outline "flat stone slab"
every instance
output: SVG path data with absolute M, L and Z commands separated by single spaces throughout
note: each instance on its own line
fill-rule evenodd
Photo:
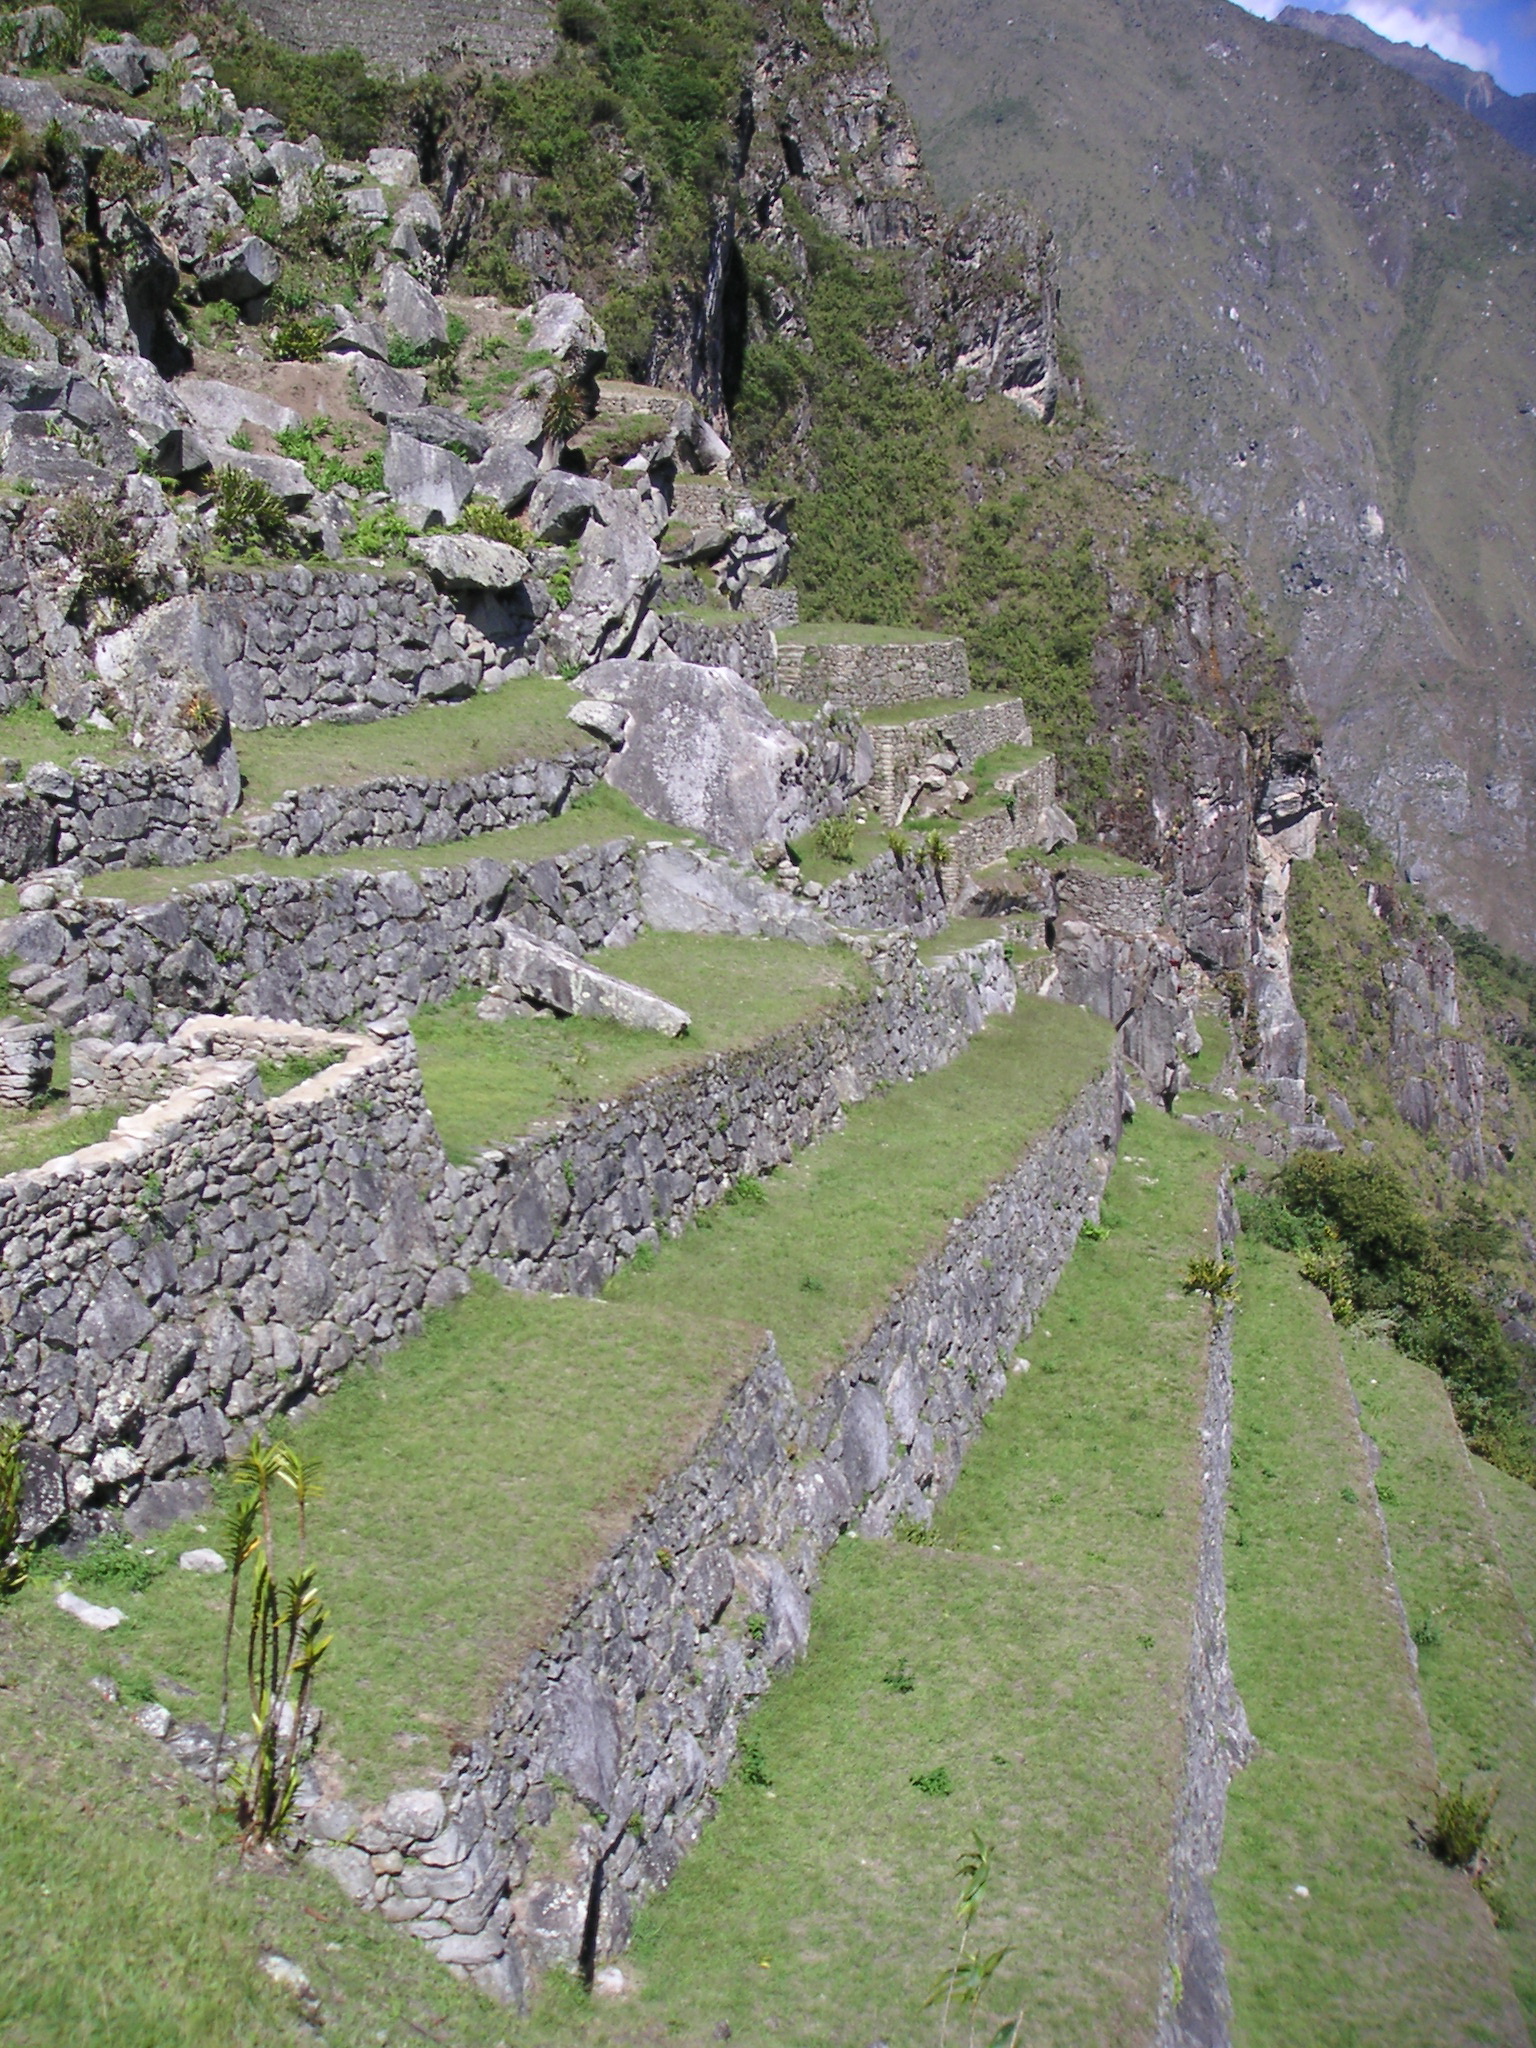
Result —
M 688 1030 L 691 1021 L 687 1012 L 642 988 L 592 967 L 575 955 L 510 925 L 502 927 L 503 945 L 497 987 L 503 998 L 512 991 L 562 1014 L 609 1018 L 630 1028 L 655 1031 L 674 1038 Z
M 100 1607 L 71 1592 L 64 1591 L 56 1596 L 55 1605 L 61 1611 L 72 1616 L 87 1627 L 98 1632 L 106 1632 L 119 1626 L 126 1618 L 122 1611 L 114 1607 Z

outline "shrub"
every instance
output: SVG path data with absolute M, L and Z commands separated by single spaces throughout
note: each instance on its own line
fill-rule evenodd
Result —
M 1489 1832 L 1498 1795 L 1497 1783 L 1469 1793 L 1464 1780 L 1453 1789 L 1441 1787 L 1436 1796 L 1433 1821 L 1425 1836 L 1430 1852 L 1450 1867 L 1467 1870 L 1476 1875 L 1487 1869 L 1498 1846 Z
M 26 1582 L 29 1567 L 18 1549 L 21 1521 L 22 1495 L 24 1475 L 20 1454 L 23 1431 L 18 1423 L 0 1423 L 0 1599 L 13 1594 Z
M 209 746 L 222 730 L 225 722 L 225 713 L 212 691 L 206 687 L 198 687 L 192 691 L 180 707 L 178 721 L 200 750 Z
M 745 1784 L 760 1788 L 772 1787 L 773 1780 L 768 1768 L 760 1740 L 754 1735 L 749 1734 L 743 1737 L 740 1748 L 739 1774 Z
M 333 323 L 327 318 L 308 320 L 295 316 L 281 320 L 272 333 L 268 344 L 275 359 L 313 363 L 323 359 L 326 345 L 333 330 Z
M 108 1531 L 95 1540 L 73 1568 L 78 1583 L 89 1589 L 129 1593 L 143 1592 L 160 1577 L 166 1568 L 165 1560 L 133 1547 L 119 1531 Z
M 812 840 L 815 850 L 825 859 L 844 864 L 852 862 L 854 849 L 854 824 L 846 816 L 822 819 L 814 829 Z
M 564 377 L 557 382 L 547 399 L 541 423 L 543 436 L 546 442 L 562 446 L 579 430 L 587 415 L 587 400 L 581 386 L 574 378 Z
M 260 479 L 233 467 L 219 471 L 215 487 L 215 532 L 221 543 L 233 553 L 292 551 L 297 543 L 283 501 Z
M 949 1797 L 953 1790 L 952 1781 L 946 1767 L 939 1766 L 932 1769 L 911 1775 L 908 1783 L 926 1796 Z
M 762 1210 L 767 1204 L 767 1194 L 760 1180 L 752 1175 L 741 1175 L 733 1182 L 724 1199 L 729 1206 L 752 1211 Z
M 378 559 L 387 559 L 401 555 L 414 530 L 394 507 L 378 507 L 359 516 L 354 529 L 343 538 L 343 550 L 349 554 Z
M 460 515 L 459 524 L 464 530 L 484 538 L 518 547 L 527 546 L 529 537 L 522 525 L 496 506 L 484 500 L 472 499 L 465 504 Z
M 388 349 L 388 364 L 395 369 L 422 369 L 430 367 L 436 360 L 437 350 L 430 344 L 412 343 L 402 336 L 397 335 L 390 338 Z
M 65 500 L 56 514 L 55 533 L 59 545 L 82 573 L 84 594 L 110 596 L 125 600 L 136 598 L 140 588 L 136 549 L 129 520 L 116 507 L 81 490 Z

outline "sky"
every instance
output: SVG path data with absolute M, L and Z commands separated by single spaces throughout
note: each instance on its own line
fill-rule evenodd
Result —
M 1434 4 L 1434 0 L 1351 0 L 1347 6 L 1339 0 L 1299 0 L 1327 12 L 1348 12 L 1389 40 L 1426 45 L 1448 59 L 1490 72 L 1505 90 L 1518 93 L 1536 90 L 1536 0 L 1490 0 L 1490 4 L 1453 7 Z M 1269 18 L 1277 14 L 1286 0 L 1238 0 L 1250 11 Z

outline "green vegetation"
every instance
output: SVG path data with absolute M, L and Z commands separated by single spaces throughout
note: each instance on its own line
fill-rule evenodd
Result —
M 463 1161 L 484 1147 L 519 1135 L 538 1119 L 619 1094 L 646 1078 L 760 1040 L 864 988 L 867 976 L 857 956 L 840 948 L 817 949 L 780 941 L 651 934 L 604 962 L 622 975 L 686 1009 L 692 1022 L 685 1038 L 675 1041 L 599 1019 L 514 1016 L 500 1023 L 482 1023 L 474 1013 L 478 991 L 463 991 L 446 1005 L 418 1013 L 414 1024 L 427 1098 L 450 1158 Z
M 28 1110 L 0 1109 L 0 1175 L 28 1169 L 102 1141 L 125 1112 L 122 1106 L 73 1111 L 56 1102 Z
M 808 621 L 775 630 L 776 638 L 782 643 L 813 647 L 828 646 L 888 646 L 934 644 L 950 636 L 941 633 L 903 625 L 830 620 Z M 936 699 L 930 701 L 942 709 L 952 709 L 957 701 L 991 703 L 996 699 L 988 693 L 974 693 L 970 700 Z M 903 705 L 893 715 L 899 719 L 913 714 L 913 708 Z M 727 620 L 735 615 L 725 614 Z
M 28 1578 L 29 1564 L 19 1549 L 22 1510 L 23 1472 L 19 1449 L 24 1433 L 19 1423 L 8 1421 L 0 1424 L 0 1602 L 19 1591 Z
M 1376 1160 L 1308 1152 L 1298 1155 L 1279 1174 L 1270 1193 L 1243 1201 L 1244 1225 L 1273 1247 L 1299 1255 L 1299 1271 L 1325 1293 L 1338 1320 L 1347 1324 L 1362 1314 L 1380 1319 L 1403 1350 L 1434 1366 L 1447 1382 L 1462 1428 L 1478 1452 L 1518 1476 L 1536 1481 L 1536 1457 L 1522 1399 L 1523 1350 L 1505 1335 L 1498 1318 L 1496 1268 L 1509 1249 L 1512 1233 L 1481 1198 L 1464 1191 L 1452 1213 L 1432 1224 L 1399 1176 Z
M 1260 1751 L 1233 1782 L 1215 1892 L 1240 2038 L 1280 2048 L 1313 2048 L 1321 2041 L 1431 2048 L 1451 2040 L 1512 2039 L 1509 1968 L 1485 1906 L 1467 1880 L 1415 1848 L 1406 1817 L 1431 1818 L 1438 1783 L 1435 1757 L 1413 1688 L 1400 1621 L 1390 1596 L 1365 1455 L 1336 1334 L 1323 1301 L 1279 1252 L 1245 1238 L 1234 1350 L 1235 1430 L 1226 1561 L 1232 1668 Z
M 265 1097 L 271 1100 L 339 1063 L 344 1056 L 340 1050 L 332 1049 L 308 1055 L 298 1054 L 280 1062 L 258 1062 L 258 1072 Z
M 552 758 L 570 752 L 583 738 L 566 716 L 573 700 L 571 690 L 556 678 L 531 676 L 453 704 L 427 705 L 402 715 L 361 724 L 317 724 L 301 728 L 272 726 L 238 736 L 244 805 L 263 810 L 287 790 L 313 786 L 348 787 L 382 776 L 412 773 L 444 780 L 476 775 L 526 759 Z
M 1515 1987 L 1528 2019 L 1536 2018 L 1536 1666 L 1521 1604 L 1507 1566 L 1508 1552 L 1484 1502 L 1498 1481 L 1532 1505 L 1528 1520 L 1536 1528 L 1536 1494 L 1484 1466 L 1479 1475 L 1469 1460 L 1443 1387 L 1433 1372 L 1386 1343 L 1355 1330 L 1343 1336 L 1344 1355 L 1365 1428 L 1382 1451 L 1375 1484 L 1389 1530 L 1395 1577 L 1412 1628 L 1422 1637 L 1417 1678 L 1433 1734 L 1439 1778 L 1446 1789 L 1444 1814 L 1420 1811 L 1414 1816 L 1427 1833 L 1433 1819 L 1446 1839 L 1447 1860 L 1466 1866 L 1480 1809 L 1491 1809 L 1481 1845 L 1503 1844 L 1482 1887 L 1495 1908 L 1513 1962 Z
M 990 1886 L 967 1951 L 984 1957 L 1009 1944 L 980 2005 L 977 2042 L 1025 2007 L 1023 2042 L 1059 2048 L 1149 2035 L 1162 1967 L 1168 1850 L 1180 1776 L 1180 1730 L 1198 1517 L 1198 1427 L 1205 1394 L 1205 1318 L 1176 1288 L 1181 1264 L 1211 1240 L 1218 1155 L 1209 1141 L 1163 1118 L 1138 1119 L 1106 1195 L 1116 1229 L 1079 1249 L 1027 1346 L 1031 1370 L 1013 1375 L 924 1542 L 845 1539 L 832 1551 L 818 1589 L 808 1659 L 775 1684 L 748 1724 L 754 1770 L 738 1768 L 710 1825 L 667 1891 L 644 1909 L 625 1967 L 640 1986 L 631 2001 L 578 2004 L 558 1978 L 548 1983 L 531 2030 L 536 2041 L 708 2041 L 723 2023 L 737 2040 L 932 2048 L 940 2022 L 923 2001 L 956 1957 L 954 1858 L 978 1837 L 992 1848 Z M 968 2040 L 969 2017 L 950 2014 L 950 2042 Z
M 478 835 L 474 841 L 411 849 L 389 848 L 362 850 L 336 856 L 270 856 L 247 851 L 191 867 L 114 870 L 92 879 L 91 894 L 135 905 L 158 901 L 205 880 L 236 879 L 246 875 L 320 876 L 341 871 L 423 870 L 485 857 L 522 862 L 617 838 L 690 840 L 690 833 L 659 825 L 606 785 L 599 785 L 556 817 L 536 824 Z M 370 728 L 337 728 L 352 735 Z
M 383 446 L 372 447 L 357 461 L 347 461 L 348 452 L 356 445 L 357 436 L 351 428 L 319 414 L 298 426 L 280 431 L 275 437 L 282 454 L 301 463 L 312 486 L 319 491 L 333 491 L 338 484 L 347 484 L 362 492 L 375 492 L 383 489 Z
M 1442 916 L 1435 919 L 1436 926 L 1452 945 L 1460 975 L 1476 990 L 1490 1032 L 1500 1046 L 1505 1064 L 1536 1103 L 1536 964 L 1505 951 L 1482 933 Z
M 215 533 L 222 547 L 232 556 L 265 560 L 272 556 L 289 556 L 302 551 L 282 500 L 263 480 L 233 467 L 219 470 L 215 487 Z

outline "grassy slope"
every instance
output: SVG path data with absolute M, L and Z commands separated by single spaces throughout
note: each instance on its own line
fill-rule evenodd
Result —
M 235 737 L 244 785 L 243 805 L 263 808 L 286 790 L 315 786 L 348 787 L 383 775 L 412 774 L 449 779 L 479 774 L 521 760 L 561 756 L 588 741 L 566 716 L 575 699 L 568 685 L 556 678 L 532 676 L 454 704 L 428 706 L 397 717 L 353 725 L 323 723 L 297 728 L 270 727 Z M 0 752 L 5 751 L 4 721 L 0 719 Z
M 628 1966 L 642 1988 L 632 2003 L 581 2008 L 565 1985 L 548 1986 L 537 2038 L 709 2043 L 723 2021 L 744 2041 L 932 2043 L 939 2020 L 920 2003 L 953 1949 L 954 1858 L 976 1828 L 996 1849 L 994 1886 L 978 1930 L 984 1950 L 1011 1941 L 989 2010 L 1027 2009 L 1026 2042 L 1120 2044 L 1142 2036 L 1157 1998 L 1166 1902 L 1166 1854 L 1176 1796 L 1198 1497 L 1197 1431 L 1204 1390 L 1204 1317 L 1176 1286 L 1185 1261 L 1210 1243 L 1216 1148 L 1177 1124 L 1159 1118 L 1135 1125 L 1105 1201 L 1110 1236 L 1081 1246 L 1028 1344 L 1032 1372 L 1014 1378 L 935 1524 L 933 1547 L 845 1540 L 833 1554 L 815 1603 L 809 1660 L 773 1689 L 751 1723 L 772 1787 L 731 1781 L 714 1822 L 670 1889 L 643 1916 Z M 952 1792 L 925 1796 L 909 1780 L 942 1766 Z M 905 1693 L 884 1682 L 904 1665 L 915 1683 Z
M 1387 1584 L 1379 1528 L 1371 1508 L 1365 1459 L 1337 1339 L 1322 1298 L 1281 1254 L 1250 1244 L 1241 1258 L 1244 1297 L 1235 1340 L 1235 1454 L 1227 1555 L 1232 1665 L 1261 1752 L 1231 1787 L 1224 1853 L 1215 1888 L 1241 2043 L 1247 2048 L 1319 2048 L 1319 2043 L 1434 2048 L 1475 2041 L 1524 2041 L 1505 1957 L 1486 1907 L 1467 1882 L 1413 1848 L 1407 1818 L 1430 1812 L 1436 1765 Z
M 722 1209 L 594 1300 L 508 1295 L 486 1285 L 374 1368 L 356 1371 L 295 1433 L 328 1472 L 327 1498 L 313 1513 L 313 1544 L 338 1636 L 323 1686 L 328 1752 L 354 1788 L 365 1793 L 429 1778 L 445 1766 L 451 1740 L 480 1723 L 496 1688 L 557 1615 L 649 1486 L 675 1465 L 770 1327 L 802 1385 L 841 1355 L 910 1271 L 1083 1084 L 1105 1057 L 1108 1034 L 1094 1021 L 1052 1005 L 1024 1002 L 947 1068 L 851 1109 L 847 1126 L 770 1181 L 763 1207 Z M 119 1599 L 134 1627 L 106 1641 L 86 1637 L 48 1606 L 59 1564 L 47 1557 L 7 1625 L 26 1646 L 22 1661 L 52 1660 L 78 1684 L 97 1669 L 157 1692 L 184 1720 L 213 1713 L 219 1585 L 172 1570 L 143 1593 Z M 203 1527 L 186 1523 L 155 1542 L 164 1557 L 209 1539 Z M 473 1503 L 473 1513 L 445 1514 L 448 1502 Z
M 1488 1510 L 1494 1524 L 1502 1558 L 1529 1632 L 1536 1621 L 1536 1491 L 1477 1458 L 1472 1462 Z
M 34 1109 L 0 1109 L 0 1174 L 8 1174 L 39 1165 L 45 1161 L 99 1142 L 108 1135 L 124 1110 L 111 1108 L 72 1112 L 62 1105 L 52 1104 Z
M 1502 1787 L 1494 1828 L 1509 1846 L 1501 1925 L 1514 1965 L 1515 1984 L 1528 2020 L 1536 2020 L 1536 1664 L 1526 1623 L 1440 1377 L 1386 1344 L 1350 1334 L 1343 1345 L 1364 1424 L 1384 1454 L 1378 1478 L 1391 1541 L 1396 1578 L 1412 1624 L 1428 1637 L 1419 1652 L 1419 1683 L 1432 1729 L 1440 1778 L 1447 1785 L 1493 1773 Z M 1523 1488 L 1535 1511 L 1536 1492 Z
M 842 948 L 809 948 L 784 941 L 648 933 L 612 963 L 617 972 L 689 1011 L 689 1032 L 678 1041 L 597 1019 L 543 1015 L 487 1024 L 476 1017 L 474 990 L 414 1019 L 427 1098 L 450 1158 L 464 1160 L 483 1147 L 526 1131 L 534 1121 L 571 1107 L 615 1096 L 646 1078 L 761 1039 L 867 985 L 867 974 L 857 956 Z

